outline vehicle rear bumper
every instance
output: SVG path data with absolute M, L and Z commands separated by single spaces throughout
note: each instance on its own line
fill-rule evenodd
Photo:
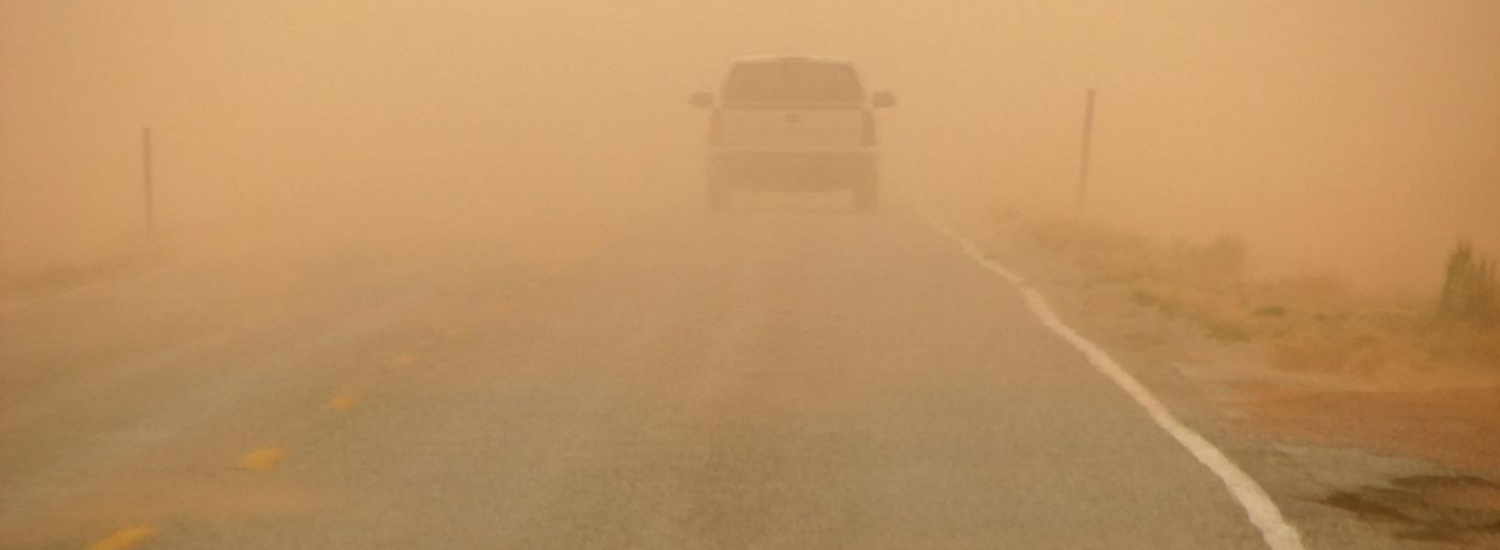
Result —
M 747 189 L 764 190 L 831 190 L 848 188 L 873 182 L 878 175 L 879 153 L 873 149 L 785 150 L 722 149 L 709 151 L 708 168 L 711 180 L 718 184 Z

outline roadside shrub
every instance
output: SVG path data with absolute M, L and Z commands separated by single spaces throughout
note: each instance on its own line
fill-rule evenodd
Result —
M 1284 317 L 1288 314 L 1288 310 L 1285 307 L 1277 305 L 1273 305 L 1269 306 L 1264 306 L 1253 310 L 1252 314 L 1259 317 L 1264 317 L 1279 318 Z
M 1334 275 L 1325 273 L 1301 273 L 1264 282 L 1259 285 L 1259 292 L 1264 302 L 1280 304 L 1296 304 L 1296 309 L 1318 313 L 1327 313 L 1348 307 L 1352 303 L 1358 302 L 1360 298 L 1350 295 L 1350 286 L 1348 282 Z
M 1098 224 L 1056 220 L 1037 220 L 1027 224 L 1026 229 L 1035 245 L 1039 248 L 1072 263 L 1090 284 L 1115 285 L 1135 283 L 1145 278 L 1151 269 L 1152 245 L 1146 238 Z
M 1162 302 L 1161 297 L 1151 291 L 1143 289 L 1137 289 L 1132 292 L 1131 297 L 1132 301 L 1139 306 L 1144 307 L 1152 307 L 1159 306 Z
M 1207 319 L 1203 321 L 1207 335 L 1212 339 L 1229 342 L 1250 342 L 1256 335 L 1250 327 L 1233 320 L 1220 318 L 1218 319 Z
M 1248 247 L 1242 238 L 1231 235 L 1221 235 L 1205 244 L 1174 243 L 1174 254 L 1182 266 L 1194 276 L 1210 280 L 1233 282 L 1243 278 L 1247 265 Z
M 1500 320 L 1500 303 L 1497 299 L 1497 287 L 1494 263 L 1478 257 L 1469 243 L 1461 241 L 1449 255 L 1445 280 L 1438 306 L 1439 316 L 1447 319 L 1472 323 L 1481 326 L 1491 326 Z

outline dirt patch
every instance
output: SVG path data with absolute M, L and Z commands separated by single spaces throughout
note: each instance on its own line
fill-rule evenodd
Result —
M 1466 476 L 1418 476 L 1396 479 L 1387 487 L 1362 487 L 1355 490 L 1336 493 L 1322 500 L 1323 504 L 1353 513 L 1369 522 L 1389 525 L 1395 528 L 1397 537 L 1405 539 L 1460 544 L 1469 547 L 1500 548 L 1500 484 L 1484 479 Z
M 1272 385 L 1255 385 L 1240 388 L 1242 417 L 1228 422 L 1234 428 L 1276 440 L 1318 445 L 1331 445 L 1363 448 L 1387 455 L 1415 458 L 1478 475 L 1500 478 L 1500 430 L 1494 429 L 1500 420 L 1500 389 L 1462 389 L 1404 392 L 1316 391 Z

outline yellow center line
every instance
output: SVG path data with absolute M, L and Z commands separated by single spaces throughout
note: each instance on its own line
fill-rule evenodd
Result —
M 88 546 L 86 550 L 127 550 L 136 548 L 154 536 L 157 532 L 156 528 L 149 526 L 136 526 L 121 529 L 111 535 Z
M 358 405 L 363 399 L 360 395 L 353 393 L 344 393 L 333 398 L 328 402 L 327 409 L 335 411 L 347 411 Z
M 392 365 L 398 368 L 408 368 L 416 363 L 418 359 L 418 355 L 411 353 L 405 353 L 395 356 L 392 360 Z
M 273 469 L 286 455 L 284 450 L 277 448 L 264 448 L 251 453 L 244 458 L 241 463 L 241 468 L 246 470 L 259 472 L 266 471 Z

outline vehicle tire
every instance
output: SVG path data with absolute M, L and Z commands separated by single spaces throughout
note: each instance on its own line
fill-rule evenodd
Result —
M 855 209 L 860 212 L 872 212 L 876 210 L 878 206 L 879 199 L 877 182 L 873 180 L 858 183 L 854 188 L 853 193 L 853 205 Z

